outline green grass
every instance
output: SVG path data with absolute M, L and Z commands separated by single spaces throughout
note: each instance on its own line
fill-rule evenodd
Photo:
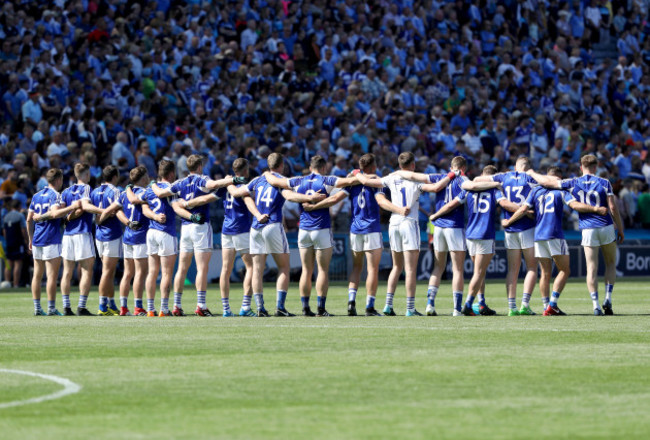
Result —
M 0 368 L 25 370 L 67 378 L 83 386 L 81 392 L 55 400 L 0 410 L 0 439 L 27 439 L 256 438 L 293 439 L 406 438 L 489 438 L 506 439 L 647 438 L 650 430 L 650 361 L 648 284 L 646 280 L 620 281 L 615 288 L 614 317 L 591 317 L 591 303 L 582 280 L 570 283 L 559 304 L 571 317 L 497 317 L 347 318 L 345 314 L 348 287 L 340 283 L 331 287 L 328 309 L 339 316 L 331 318 L 247 318 L 33 317 L 30 295 L 25 291 L 0 293 Z M 55 392 L 61 386 L 38 378 L 0 373 L 0 404 Z M 502 281 L 488 285 L 488 303 L 502 315 L 507 309 Z M 439 314 L 451 313 L 451 297 L 449 284 L 442 286 L 437 300 Z M 290 286 L 288 309 L 297 312 L 300 308 L 295 285 Z M 215 285 L 207 293 L 213 312 L 218 310 Z M 404 313 L 404 298 L 402 290 L 396 296 L 396 312 Z M 184 297 L 185 310 L 191 310 L 195 295 L 189 290 Z M 239 310 L 241 288 L 232 294 L 233 311 Z M 418 291 L 417 307 L 424 312 L 424 285 Z M 267 289 L 267 306 L 272 310 L 274 295 L 270 285 Z M 531 307 L 541 313 L 540 301 L 536 294 Z M 91 297 L 92 310 L 98 304 L 96 291 Z M 381 292 L 378 307 L 384 306 Z

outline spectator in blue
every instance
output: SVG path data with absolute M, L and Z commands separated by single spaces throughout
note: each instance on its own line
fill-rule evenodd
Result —
M 458 110 L 458 114 L 451 118 L 451 128 L 452 130 L 457 127 L 461 129 L 463 134 L 465 134 L 467 130 L 467 127 L 471 124 L 471 120 L 468 115 L 468 111 L 466 105 L 461 105 Z

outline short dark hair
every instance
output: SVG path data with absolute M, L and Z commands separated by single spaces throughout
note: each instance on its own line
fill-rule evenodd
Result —
M 406 167 L 415 162 L 415 157 L 413 153 L 411 152 L 402 152 L 398 157 L 398 163 L 400 167 L 401 168 L 402 168 Z
M 135 184 L 137 182 L 145 175 L 147 174 L 147 169 L 143 166 L 138 166 L 130 171 L 129 176 L 131 183 Z
M 598 163 L 598 160 L 595 155 L 589 154 L 587 154 L 581 158 L 581 165 L 585 168 L 592 170 L 596 168 Z
M 557 177 L 562 178 L 562 169 L 556 166 L 552 166 L 548 168 L 547 173 L 548 175 Z
M 75 177 L 79 178 L 80 176 L 89 170 L 89 165 L 84 163 L 76 163 L 74 167 L 74 171 Z
M 466 168 L 467 164 L 467 162 L 465 158 L 461 156 L 457 156 L 452 159 L 451 164 L 451 168 L 453 169 L 457 169 Z
M 359 160 L 359 165 L 360 169 L 365 171 L 366 170 L 371 167 L 376 163 L 376 160 L 374 154 L 370 153 L 366 154 L 364 154 Z
M 47 171 L 46 175 L 46 179 L 49 184 L 53 184 L 54 182 L 60 178 L 62 179 L 63 177 L 63 173 L 61 169 L 56 168 L 52 168 Z
M 167 175 L 171 173 L 175 173 L 176 169 L 175 163 L 170 160 L 164 159 L 160 161 L 158 168 L 158 173 L 161 178 L 163 178 L 167 177 Z
M 249 163 L 247 159 L 243 158 L 237 158 L 233 163 L 232 167 L 234 172 L 236 173 L 240 173 L 244 171 L 249 165 Z
M 496 174 L 498 170 L 497 170 L 496 166 L 492 165 L 488 165 L 483 168 L 483 174 L 486 175 L 494 175 Z
M 189 171 L 194 172 L 200 171 L 202 167 L 204 160 L 202 156 L 197 154 L 191 154 L 187 159 L 187 166 L 189 170 Z
M 321 169 L 326 166 L 327 162 L 326 161 L 323 157 L 319 155 L 316 155 L 311 158 L 310 163 L 310 168 L 318 170 Z
M 119 173 L 117 167 L 113 165 L 108 165 L 103 169 L 102 174 L 102 175 L 104 182 L 109 182 L 119 175 Z
M 270 170 L 274 170 L 282 166 L 283 166 L 284 160 L 283 155 L 279 153 L 271 153 L 268 157 L 267 159 Z

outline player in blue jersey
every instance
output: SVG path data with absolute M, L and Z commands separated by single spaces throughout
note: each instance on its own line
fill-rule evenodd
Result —
M 530 191 L 524 205 L 508 219 L 503 219 L 502 223 L 505 228 L 527 214 L 528 209 L 534 209 L 536 217 L 535 242 L 535 255 L 541 265 L 540 289 L 545 306 L 544 316 L 561 315 L 566 314 L 558 308 L 558 300 L 565 286 L 570 273 L 570 263 L 569 252 L 562 228 L 563 206 L 567 205 L 578 212 L 587 213 L 592 213 L 604 216 L 608 213 L 607 208 L 592 206 L 574 200 L 570 193 L 556 189 L 548 189 L 542 186 L 537 186 Z M 552 296 L 549 300 L 550 283 L 553 261 L 559 270 L 554 282 Z M 550 167 L 546 175 L 560 182 L 561 172 L 558 167 Z
M 594 155 L 589 154 L 582 157 L 581 162 L 582 177 L 558 181 L 550 177 L 530 171 L 531 176 L 541 184 L 550 188 L 562 189 L 569 191 L 574 199 L 592 206 L 609 208 L 609 214 L 604 216 L 592 213 L 579 213 L 579 226 L 582 231 L 582 245 L 584 249 L 587 265 L 587 285 L 592 299 L 595 315 L 613 315 L 612 298 L 616 275 L 616 243 L 624 240 L 624 230 L 610 181 L 593 175 L 597 171 L 598 161 Z M 601 309 L 599 302 L 597 273 L 599 261 L 599 249 L 602 250 L 605 264 L 605 270 L 606 296 Z
M 438 192 L 444 189 L 454 175 L 446 177 L 435 184 L 425 184 L 412 181 L 427 176 L 412 172 L 415 168 L 415 156 L 409 152 L 404 152 L 397 158 L 401 170 L 380 179 L 373 179 L 363 174 L 357 174 L 357 178 L 362 185 L 378 188 L 389 188 L 392 202 L 397 205 L 409 209 L 404 213 L 393 213 L 390 220 L 389 235 L 393 265 L 387 284 L 386 304 L 384 310 L 385 315 L 394 316 L 393 299 L 400 276 L 405 270 L 406 302 L 406 311 L 405 316 L 422 316 L 415 308 L 415 299 L 417 276 L 417 265 L 420 249 L 420 233 L 418 220 L 419 212 L 419 199 L 422 192 Z
M 128 297 L 132 282 L 135 302 L 134 315 L 145 317 L 147 313 L 143 306 L 143 293 L 148 270 L 148 258 L 146 244 L 146 236 L 149 223 L 149 219 L 143 215 L 141 206 L 132 204 L 128 201 L 126 191 L 122 191 L 119 196 L 104 212 L 99 221 L 102 225 L 106 219 L 113 215 L 125 226 L 122 242 L 124 261 L 124 270 L 120 285 L 120 316 L 126 316 L 130 315 L 128 307 Z M 136 197 L 143 194 L 149 181 L 149 177 L 145 166 L 138 166 L 130 171 L 130 178 L 132 190 Z
M 196 316 L 213 316 L 206 303 L 207 283 L 207 277 L 209 265 L 213 250 L 213 232 L 209 217 L 208 206 L 204 204 L 190 209 L 190 219 L 183 218 L 181 229 L 179 264 L 174 280 L 174 307 L 172 314 L 182 316 L 182 305 L 181 301 L 186 277 L 194 255 L 197 271 L 195 282 L 197 294 L 197 306 L 195 312 Z M 206 194 L 221 187 L 225 187 L 233 182 L 232 176 L 216 181 L 211 179 L 207 176 L 199 174 L 203 169 L 204 161 L 202 156 L 195 154 L 188 156 L 187 165 L 190 175 L 174 182 L 167 188 L 163 188 L 155 184 L 150 188 L 158 198 L 162 199 L 174 196 L 175 198 L 172 204 L 182 200 L 187 201 Z
M 311 206 L 301 206 L 299 226 L 298 244 L 302 265 L 302 269 L 299 286 L 303 310 L 303 314 L 308 316 L 312 313 L 309 304 L 312 287 L 312 278 L 315 267 L 319 267 L 316 281 L 317 303 L 317 316 L 332 316 L 326 309 L 326 302 L 329 285 L 329 266 L 332 258 L 333 244 L 329 207 L 343 200 L 348 193 L 340 190 L 336 195 Z M 341 188 L 358 183 L 356 178 L 340 178 L 333 176 L 325 176 L 327 163 L 321 155 L 315 155 L 310 162 L 310 175 L 288 179 L 275 177 L 269 172 L 265 173 L 265 178 L 271 185 L 285 189 L 293 189 L 296 193 L 308 195 L 319 193 L 329 196 L 336 188 Z
M 316 203 L 326 198 L 325 194 L 319 193 L 309 195 L 301 194 L 288 190 L 281 190 L 270 184 L 265 176 L 259 176 L 247 185 L 230 191 L 234 197 L 252 196 L 259 213 L 268 215 L 268 222 L 264 224 L 260 223 L 257 219 L 253 220 L 250 238 L 250 252 L 253 257 L 253 273 L 252 286 L 259 317 L 270 316 L 264 306 L 263 291 L 263 276 L 267 255 L 272 255 L 278 268 L 277 286 L 277 308 L 275 316 L 293 316 L 286 310 L 285 303 L 289 281 L 289 273 L 290 267 L 288 243 L 282 222 L 282 208 L 286 199 L 298 203 L 312 202 Z M 267 159 L 269 168 L 276 177 L 283 179 L 284 159 L 280 153 L 272 153 Z M 244 296 L 244 302 L 240 315 L 249 312 L 251 298 Z M 308 309 L 306 315 L 314 315 Z
M 473 309 L 474 300 L 478 297 L 479 305 L 479 314 L 485 316 L 491 316 L 497 313 L 488 307 L 485 300 L 485 280 L 488 267 L 495 253 L 495 234 L 494 221 L 497 205 L 506 210 L 517 211 L 518 206 L 508 201 L 501 192 L 499 182 L 473 182 L 467 181 L 462 184 L 462 191 L 450 202 L 441 207 L 430 219 L 433 223 L 438 219 L 446 216 L 455 211 L 464 214 L 462 209 L 458 209 L 463 204 L 467 206 L 468 220 L 466 231 L 466 240 L 467 248 L 474 265 L 474 270 L 469 285 L 467 299 L 460 312 L 466 316 L 475 316 Z M 483 176 L 495 175 L 497 169 L 492 165 L 487 165 L 483 171 Z M 480 187 L 480 191 L 475 190 Z
M 528 315 L 535 315 L 530 306 L 530 301 L 537 279 L 537 263 L 534 250 L 534 238 L 535 222 L 531 218 L 523 217 L 509 226 L 504 232 L 507 251 L 508 269 L 506 280 L 506 286 L 509 310 L 509 316 Z M 519 206 L 523 206 L 532 186 L 537 182 L 525 172 L 531 168 L 529 157 L 519 157 L 515 164 L 515 171 L 497 174 L 493 176 L 483 176 L 477 177 L 476 181 L 496 181 L 502 183 L 505 197 Z M 526 265 L 526 275 L 524 279 L 521 309 L 518 310 L 516 305 L 517 283 L 521 266 L 522 254 Z M 511 213 L 504 210 L 504 219 L 510 218 Z
M 222 231 L 222 266 L 220 276 L 220 291 L 224 318 L 234 316 L 229 304 L 230 279 L 238 251 L 246 269 L 243 283 L 244 297 L 252 298 L 252 279 L 253 273 L 252 258 L 250 254 L 250 230 L 252 222 L 251 212 L 261 225 L 268 222 L 268 215 L 259 213 L 252 198 L 248 196 L 237 198 L 229 193 L 230 189 L 234 190 L 244 184 L 238 184 L 219 189 L 216 194 L 210 194 L 198 197 L 185 201 L 181 201 L 182 208 L 191 209 L 223 198 L 225 216 Z M 236 178 L 243 179 L 248 179 L 249 173 L 249 165 L 247 159 L 239 158 L 234 161 L 232 166 Z M 242 315 L 244 316 L 256 315 L 250 309 Z
M 76 264 L 79 263 L 81 274 L 79 282 L 80 295 L 76 314 L 83 316 L 94 316 L 86 307 L 92 281 L 93 269 L 95 257 L 95 247 L 93 241 L 92 232 L 93 214 L 101 215 L 103 211 L 92 204 L 90 200 L 91 187 L 87 184 L 90 180 L 90 166 L 82 162 L 74 165 L 74 173 L 78 182 L 64 190 L 61 196 L 63 202 L 68 206 L 77 200 L 81 200 L 81 208 L 68 215 L 68 221 L 65 227 L 62 243 L 63 270 L 61 282 L 61 288 L 63 295 L 64 308 L 70 307 L 70 299 L 71 281 Z
M 103 316 L 120 315 L 114 299 L 115 290 L 114 285 L 115 271 L 119 260 L 122 256 L 122 224 L 116 216 L 104 216 L 97 219 L 96 226 L 95 243 L 102 262 L 102 271 L 99 286 L 99 308 L 98 315 Z M 119 173 L 117 167 L 110 165 L 104 168 L 102 173 L 103 181 L 102 185 L 92 191 L 90 195 L 91 203 L 101 209 L 109 208 L 119 197 L 119 191 L 115 186 L 119 178 Z
M 27 221 L 28 244 L 34 259 L 34 268 L 31 286 L 35 309 L 34 314 L 38 316 L 46 314 L 41 307 L 41 285 L 44 273 L 47 277 L 46 290 L 48 301 L 48 315 L 60 315 L 55 306 L 57 283 L 61 261 L 61 245 L 62 241 L 61 228 L 61 219 L 73 211 L 80 208 L 82 202 L 76 201 L 67 207 L 61 200 L 59 192 L 63 182 L 63 174 L 61 170 L 53 168 L 47 171 L 46 176 L 48 186 L 35 194 L 32 198 L 28 211 Z M 75 315 L 69 306 L 63 310 L 65 315 Z M 42 216 L 42 221 L 37 223 L 33 220 L 36 214 Z

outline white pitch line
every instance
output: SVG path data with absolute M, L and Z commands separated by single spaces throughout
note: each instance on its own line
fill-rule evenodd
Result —
M 0 373 L 18 374 L 22 375 L 35 377 L 51 381 L 64 386 L 62 390 L 46 395 L 23 400 L 15 401 L 4 403 L 0 403 L 0 409 L 2 409 L 30 404 L 40 403 L 45 401 L 57 399 L 64 397 L 68 395 L 78 393 L 82 388 L 81 386 L 65 378 L 22 370 L 0 369 Z

